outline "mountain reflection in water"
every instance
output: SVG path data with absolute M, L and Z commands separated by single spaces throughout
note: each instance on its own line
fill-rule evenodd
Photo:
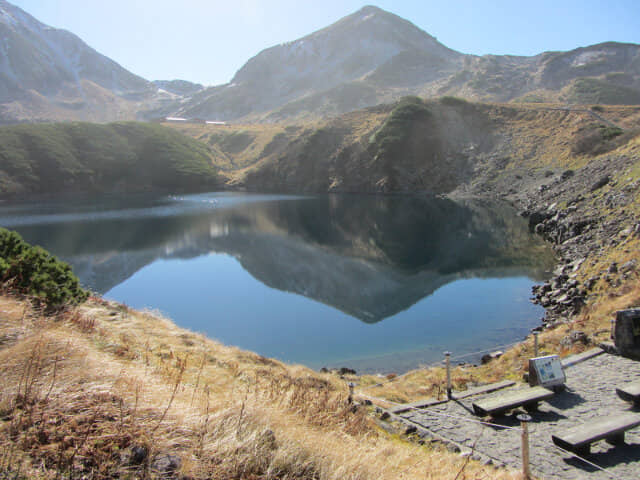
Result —
M 364 322 L 375 323 L 405 310 L 445 285 L 460 279 L 523 277 L 541 281 L 554 262 L 550 251 L 528 231 L 526 221 L 516 215 L 512 208 L 498 202 L 477 199 L 454 201 L 449 199 L 405 196 L 328 195 L 308 197 L 267 196 L 236 194 L 203 194 L 183 197 L 152 197 L 112 198 L 77 203 L 62 202 L 0 209 L 0 224 L 18 230 L 27 241 L 41 245 L 70 263 L 83 283 L 98 293 L 109 292 L 145 267 L 159 260 L 191 259 L 214 253 L 232 255 L 255 279 L 272 288 L 301 295 L 339 310 Z

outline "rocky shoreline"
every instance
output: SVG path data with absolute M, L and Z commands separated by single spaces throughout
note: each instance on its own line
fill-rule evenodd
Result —
M 540 330 L 568 322 L 578 314 L 589 300 L 597 295 L 596 286 L 602 282 L 611 287 L 619 287 L 637 270 L 637 261 L 633 259 L 620 265 L 614 261 L 605 264 L 607 254 L 627 239 L 640 236 L 640 221 L 634 214 L 634 203 L 636 195 L 640 192 L 640 180 L 624 173 L 635 163 L 630 156 L 615 154 L 601 157 L 576 170 L 567 170 L 549 175 L 547 182 L 509 199 L 529 222 L 529 229 L 551 243 L 559 261 L 550 279 L 544 283 L 533 287 L 533 302 L 544 307 L 546 312 Z

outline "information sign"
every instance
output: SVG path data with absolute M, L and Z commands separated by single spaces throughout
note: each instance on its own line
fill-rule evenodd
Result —
M 559 358 L 558 355 L 551 355 L 549 356 L 538 357 L 529 360 L 529 383 L 531 386 L 538 385 L 545 387 L 550 387 L 563 385 L 566 381 L 566 377 Z

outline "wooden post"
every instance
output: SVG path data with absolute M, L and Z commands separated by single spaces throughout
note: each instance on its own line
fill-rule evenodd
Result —
M 611 329 L 610 338 L 615 341 L 615 318 L 612 318 L 611 321 Z
M 528 424 L 531 420 L 530 416 L 525 414 L 517 415 L 517 419 L 521 422 L 522 434 L 522 444 L 521 448 L 522 452 L 522 470 L 523 476 L 525 480 L 530 480 L 531 478 L 530 466 L 529 445 L 529 441 Z
M 445 358 L 446 370 L 447 392 L 447 397 L 450 401 L 452 392 L 451 383 L 451 373 L 450 358 L 451 352 L 446 351 L 448 352 L 444 352 Z
M 534 358 L 537 358 L 539 355 L 539 333 L 538 331 L 534 331 Z

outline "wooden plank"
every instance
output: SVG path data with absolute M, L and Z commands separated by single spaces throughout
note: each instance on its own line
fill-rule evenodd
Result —
M 640 404 L 640 380 L 633 382 L 629 383 L 621 387 L 616 388 L 616 392 L 620 398 L 626 401 L 632 402 L 635 404 Z
M 626 412 L 597 420 L 591 421 L 583 425 L 575 427 L 560 435 L 552 435 L 552 439 L 553 443 L 562 448 L 570 451 L 588 453 L 590 444 L 599 440 L 606 439 L 616 442 L 624 441 L 624 432 L 640 425 L 640 414 L 630 412 Z
M 554 392 L 543 387 L 538 386 L 530 388 L 507 391 L 495 396 L 481 400 L 472 404 L 475 413 L 482 416 L 489 415 L 496 415 L 520 406 L 529 407 L 533 407 L 539 402 L 553 397 Z
M 489 393 L 509 387 L 514 385 L 517 383 L 514 381 L 506 380 L 504 381 L 498 382 L 473 388 L 464 391 L 452 393 L 452 399 L 457 400 L 466 398 L 470 396 L 481 394 Z
M 597 347 L 578 354 L 575 354 L 565 358 L 561 362 L 563 368 L 567 368 L 573 366 L 577 364 L 595 357 L 604 353 L 604 349 Z
M 394 414 L 398 414 L 406 412 L 415 409 L 426 408 L 428 407 L 445 403 L 449 400 L 445 399 L 441 400 L 430 398 L 415 402 L 399 405 L 388 410 Z

